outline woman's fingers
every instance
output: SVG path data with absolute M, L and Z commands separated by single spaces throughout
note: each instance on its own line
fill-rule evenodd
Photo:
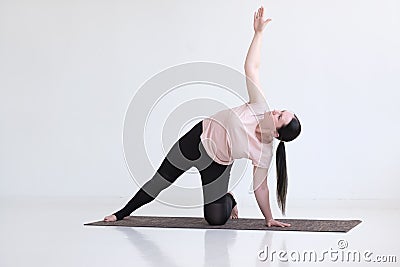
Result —
M 290 227 L 291 225 L 292 224 L 280 222 L 275 220 L 270 220 L 272 221 L 268 221 L 267 224 L 268 227 L 274 226 L 285 227 Z
M 254 14 L 254 19 L 263 19 L 264 12 L 264 8 L 262 5 Z M 266 23 L 270 21 L 271 21 L 271 19 L 267 19 L 264 23 Z
M 279 226 L 284 227 L 289 227 L 290 225 L 291 224 L 279 222 Z

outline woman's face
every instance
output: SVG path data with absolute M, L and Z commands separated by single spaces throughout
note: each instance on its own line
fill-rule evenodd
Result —
M 286 110 L 278 111 L 280 110 L 273 110 L 265 113 L 271 116 L 275 125 L 276 129 L 279 129 L 284 126 L 288 124 L 293 119 L 294 115 L 295 114 Z
M 272 136 L 276 138 L 279 136 L 277 130 L 280 128 L 286 125 L 291 121 L 295 114 L 286 110 L 279 111 L 277 110 L 273 110 L 264 113 L 264 118 L 260 121 L 259 128 L 255 128 L 257 132 L 262 133 L 262 137 L 261 138 L 262 142 L 267 143 L 271 142 L 272 139 L 269 138 Z

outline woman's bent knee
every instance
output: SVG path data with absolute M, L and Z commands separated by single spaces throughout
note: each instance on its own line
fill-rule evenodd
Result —
M 207 224 L 214 225 L 224 225 L 228 219 L 222 211 L 221 213 L 221 209 L 209 208 L 205 210 L 204 219 L 209 223 Z
M 205 219 L 208 223 L 210 225 L 224 225 L 226 222 L 226 220 L 222 218 L 206 218 L 205 216 Z

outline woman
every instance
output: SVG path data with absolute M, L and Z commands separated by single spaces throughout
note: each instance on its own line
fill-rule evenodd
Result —
M 246 84 L 249 96 L 249 102 L 237 107 L 221 111 L 199 122 L 173 145 L 157 171 L 153 176 L 122 209 L 111 215 L 105 217 L 103 221 L 112 221 L 121 220 L 138 208 L 154 200 L 157 195 L 171 184 L 181 175 L 190 168 L 194 166 L 199 170 L 201 176 L 204 202 L 204 218 L 211 225 L 224 225 L 229 218 L 234 219 L 238 218 L 238 212 L 236 202 L 232 194 L 227 192 L 231 168 L 235 159 L 244 158 L 251 159 L 254 166 L 253 171 L 253 187 L 257 202 L 265 218 L 265 222 L 268 227 L 273 226 L 287 227 L 291 225 L 273 219 L 270 207 L 267 180 L 269 165 L 272 159 L 272 138 L 277 138 L 280 142 L 277 148 L 276 159 L 278 180 L 277 185 L 278 204 L 284 215 L 286 202 L 287 182 L 285 147 L 284 143 L 295 139 L 301 131 L 301 125 L 296 115 L 286 110 L 280 111 L 275 110 L 266 112 L 267 105 L 259 83 L 259 72 L 262 32 L 271 19 L 263 20 L 264 7 L 260 7 L 254 14 L 254 36 L 247 55 L 245 63 Z

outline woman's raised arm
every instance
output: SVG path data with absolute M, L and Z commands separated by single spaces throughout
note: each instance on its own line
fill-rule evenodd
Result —
M 254 24 L 253 22 L 254 30 L 254 35 L 246 57 L 245 63 L 244 67 L 246 76 L 246 83 L 249 96 L 249 102 L 252 103 L 267 102 L 261 88 L 259 78 L 259 73 L 260 59 L 262 38 L 262 34 L 264 29 L 271 19 L 263 20 L 263 16 L 264 8 L 261 6 L 258 11 L 254 13 Z

